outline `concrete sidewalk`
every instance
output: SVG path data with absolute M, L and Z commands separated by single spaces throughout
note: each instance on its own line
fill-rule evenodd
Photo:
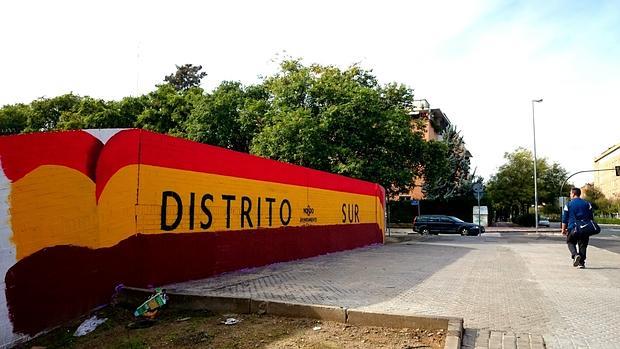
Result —
M 502 331 L 518 334 L 541 335 L 549 348 L 619 348 L 620 324 L 620 255 L 594 247 L 589 248 L 588 269 L 583 270 L 572 268 L 565 243 L 558 239 L 522 234 L 495 234 L 481 237 L 441 236 L 424 237 L 419 241 L 375 246 L 231 273 L 213 278 L 166 286 L 171 291 L 190 294 L 227 295 L 312 304 L 341 305 L 355 309 L 398 314 L 413 314 L 463 317 L 469 332 L 484 333 Z

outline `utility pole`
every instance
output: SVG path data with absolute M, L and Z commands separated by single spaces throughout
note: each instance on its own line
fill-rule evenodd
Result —
M 538 204 L 537 181 L 537 165 L 536 142 L 535 119 L 534 107 L 534 103 L 541 103 L 544 99 L 540 99 L 536 100 L 532 100 L 532 113 L 533 135 L 533 145 L 534 167 L 534 194 L 535 200 L 534 204 L 535 212 L 535 228 L 537 234 L 538 232 Z

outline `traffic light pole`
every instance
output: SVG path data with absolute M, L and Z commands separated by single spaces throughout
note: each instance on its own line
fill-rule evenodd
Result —
M 612 171 L 616 171 L 616 176 L 620 176 L 620 166 L 616 166 L 613 168 L 605 169 L 585 170 L 576 172 L 572 174 L 568 177 L 566 179 L 562 184 L 560 188 L 559 195 L 559 197 L 562 197 L 562 193 L 564 185 L 566 184 L 569 179 L 578 174 L 592 172 Z

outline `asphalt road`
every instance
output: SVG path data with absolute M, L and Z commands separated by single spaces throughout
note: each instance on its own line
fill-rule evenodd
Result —
M 620 254 L 620 225 L 601 225 L 602 230 L 600 234 L 597 235 L 590 238 L 590 245 L 612 252 Z M 392 228 L 393 232 L 404 234 L 411 232 L 411 229 L 402 229 Z M 550 228 L 560 229 L 560 223 L 552 222 Z M 564 237 L 558 235 L 557 237 L 549 237 L 549 239 L 561 241 L 564 240 Z
M 601 233 L 597 235 L 590 238 L 590 245 L 612 252 L 620 254 L 620 225 L 601 225 Z M 555 227 L 559 228 L 559 223 L 551 223 L 551 227 Z

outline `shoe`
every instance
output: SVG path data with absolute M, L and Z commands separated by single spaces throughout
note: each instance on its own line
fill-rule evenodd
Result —
M 579 269 L 585 269 L 585 267 L 586 269 L 585 264 L 580 264 L 579 267 Z
M 574 267 L 578 267 L 581 263 L 580 264 L 581 260 L 581 256 L 580 255 L 576 255 L 574 259 L 573 265 Z

